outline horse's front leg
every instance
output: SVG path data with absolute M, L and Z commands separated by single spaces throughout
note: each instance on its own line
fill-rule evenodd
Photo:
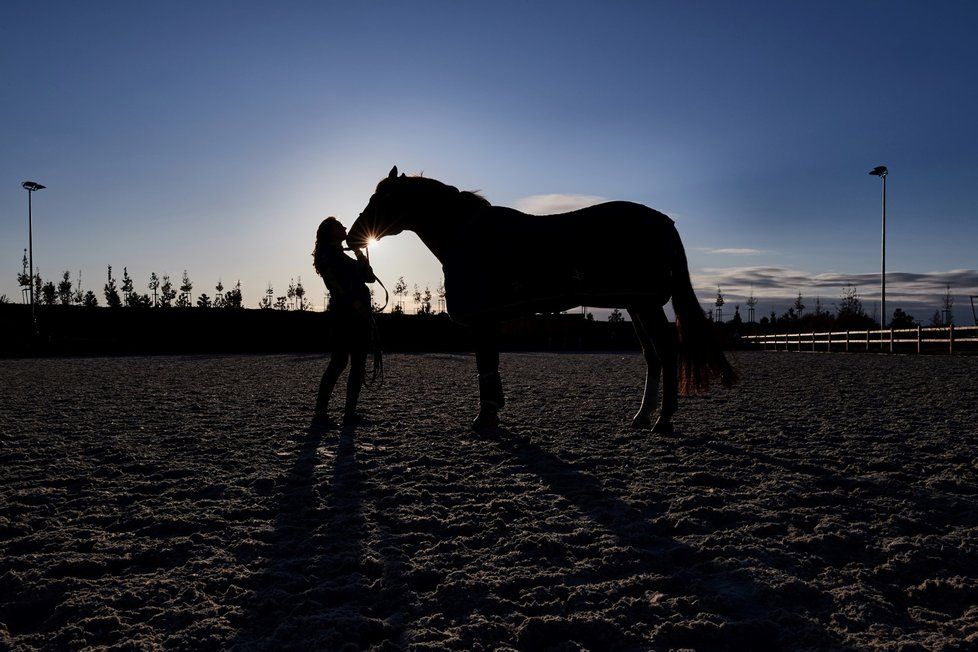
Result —
M 498 411 L 504 406 L 505 400 L 499 370 L 498 329 L 495 325 L 487 325 L 475 329 L 476 349 L 476 358 L 478 374 L 480 398 L 480 409 L 478 415 L 471 425 L 474 430 L 481 430 L 498 427 L 499 423 Z
M 655 408 L 658 397 L 659 383 L 662 366 L 653 344 L 651 336 L 642 321 L 642 317 L 637 309 L 629 309 L 629 313 L 632 319 L 633 327 L 638 338 L 644 359 L 647 365 L 647 371 L 643 396 L 639 411 L 633 416 L 632 428 L 648 429 L 652 427 L 651 415 Z

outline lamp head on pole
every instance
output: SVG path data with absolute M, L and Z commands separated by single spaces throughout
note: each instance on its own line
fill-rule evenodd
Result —
M 870 175 L 877 176 L 884 178 L 888 175 L 888 170 L 886 166 L 878 166 L 869 172 Z
M 33 181 L 24 181 L 21 186 L 29 192 L 37 191 L 45 188 L 45 186 Z

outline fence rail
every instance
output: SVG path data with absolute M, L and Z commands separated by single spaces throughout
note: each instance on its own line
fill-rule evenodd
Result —
M 925 345 L 939 345 L 949 353 L 955 353 L 956 347 L 978 345 L 978 326 L 950 326 L 943 327 L 919 327 L 907 329 L 888 329 L 857 331 L 814 332 L 802 333 L 784 333 L 744 336 L 743 340 L 748 344 L 766 349 L 808 351 L 869 351 L 874 350 L 895 352 L 899 345 L 914 345 L 917 353 L 921 352 Z M 909 347 L 901 346 L 900 350 L 906 351 Z M 928 350 L 935 350 L 933 346 L 928 346 Z

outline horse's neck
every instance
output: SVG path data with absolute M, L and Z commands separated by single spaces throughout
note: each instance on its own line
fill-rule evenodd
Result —
M 449 210 L 435 210 L 413 220 L 407 228 L 415 232 L 422 241 L 443 265 L 445 263 L 463 225 L 467 220 L 469 216 Z

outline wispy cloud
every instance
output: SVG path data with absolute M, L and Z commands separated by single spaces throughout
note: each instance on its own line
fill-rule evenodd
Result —
M 752 248 L 721 248 L 699 247 L 696 250 L 709 254 L 751 256 L 758 255 L 765 253 L 770 253 L 765 250 Z
M 719 286 L 728 302 L 736 303 L 752 294 L 781 313 L 800 292 L 809 302 L 820 296 L 824 306 L 830 307 L 841 295 L 843 289 L 850 285 L 855 287 L 865 302 L 870 303 L 878 299 L 879 275 L 875 273 L 851 273 L 829 272 L 816 274 L 789 268 L 772 266 L 729 268 L 702 268 L 692 275 L 699 298 L 706 304 L 710 304 Z M 956 299 L 956 308 L 970 311 L 967 295 L 978 295 L 978 270 L 957 269 L 945 271 L 917 272 L 887 272 L 887 295 L 888 313 L 893 308 L 900 307 L 913 312 L 920 318 L 929 315 L 939 303 L 949 283 L 951 293 Z
M 543 215 L 568 212 L 608 201 L 608 199 L 600 196 L 573 194 L 543 194 L 529 196 L 516 200 L 514 208 L 523 212 L 536 215 Z

